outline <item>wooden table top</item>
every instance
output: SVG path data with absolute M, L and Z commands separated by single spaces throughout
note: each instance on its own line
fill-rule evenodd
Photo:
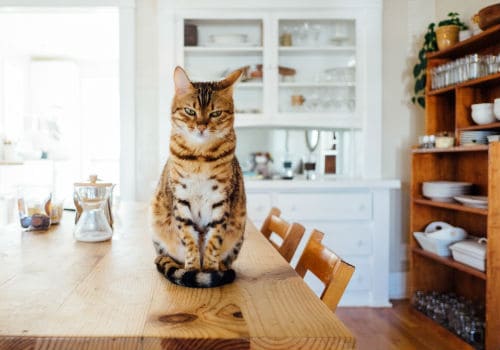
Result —
M 65 212 L 62 223 L 45 232 L 23 232 L 18 224 L 0 228 L 0 349 L 37 348 L 137 349 L 355 349 L 355 340 L 351 333 L 313 293 L 304 282 L 250 222 L 247 226 L 245 242 L 239 257 L 234 266 L 238 277 L 233 284 L 211 289 L 192 289 L 173 285 L 157 272 L 153 262 L 154 254 L 147 218 L 147 206 L 143 204 L 127 203 L 122 205 L 115 223 L 115 231 L 112 241 L 99 243 L 84 243 L 75 241 L 72 234 L 74 213 Z

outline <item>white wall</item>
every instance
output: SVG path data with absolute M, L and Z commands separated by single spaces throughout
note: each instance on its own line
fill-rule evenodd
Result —
M 159 176 L 158 171 L 158 97 L 159 78 L 158 65 L 158 47 L 157 0 L 136 0 L 136 120 L 136 199 L 142 201 L 150 201 L 152 186 L 157 180 Z M 160 82 L 165 85 L 171 82 Z

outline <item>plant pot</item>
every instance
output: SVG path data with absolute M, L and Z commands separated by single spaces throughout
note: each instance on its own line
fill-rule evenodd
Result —
M 443 50 L 452 46 L 459 42 L 459 26 L 455 25 L 447 25 L 436 28 L 436 33 L 437 45 L 439 50 Z

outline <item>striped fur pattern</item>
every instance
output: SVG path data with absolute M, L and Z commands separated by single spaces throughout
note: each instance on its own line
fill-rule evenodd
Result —
M 235 278 L 235 273 L 231 266 L 238 255 L 242 245 L 246 219 L 246 201 L 241 169 L 235 156 L 236 138 L 233 126 L 234 122 L 233 86 L 242 73 L 237 70 L 220 82 L 191 82 L 182 68 L 177 67 L 174 73 L 175 89 L 176 93 L 173 100 L 171 118 L 172 128 L 170 140 L 170 154 L 161 176 L 151 205 L 152 225 L 154 233 L 153 241 L 157 254 L 155 262 L 157 268 L 169 281 L 182 286 L 204 288 L 220 286 L 232 282 Z

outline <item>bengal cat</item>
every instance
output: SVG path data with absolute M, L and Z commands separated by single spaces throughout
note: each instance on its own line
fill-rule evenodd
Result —
M 170 156 L 166 163 L 151 205 L 152 223 L 154 234 L 153 242 L 158 255 L 155 261 L 157 268 L 170 281 L 181 286 L 205 288 L 219 286 L 232 282 L 235 278 L 235 273 L 231 266 L 238 255 L 243 242 L 246 218 L 246 200 L 241 169 L 235 155 L 236 138 L 233 126 L 234 122 L 233 86 L 241 75 L 241 71 L 235 71 L 219 82 L 191 82 L 183 68 L 177 67 L 174 72 L 175 93 L 171 110 Z

